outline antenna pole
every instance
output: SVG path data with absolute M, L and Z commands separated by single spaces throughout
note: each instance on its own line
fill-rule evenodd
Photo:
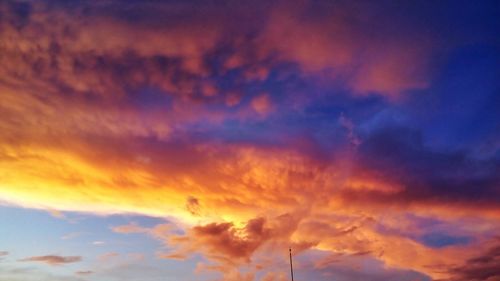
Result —
M 291 280 L 294 281 L 293 269 L 292 256 L 292 252 L 291 248 L 289 248 L 289 252 L 290 264 Z

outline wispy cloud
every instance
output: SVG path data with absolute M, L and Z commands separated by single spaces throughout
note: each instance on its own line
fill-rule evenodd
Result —
M 111 227 L 111 229 L 113 232 L 126 234 L 133 233 L 144 233 L 148 231 L 148 229 L 140 226 L 135 223 L 129 223 L 131 224 L 115 226 Z
M 120 256 L 120 254 L 115 252 L 108 252 L 103 254 L 98 257 L 98 260 L 103 261 L 108 261 L 112 259 L 116 258 Z
M 62 236 L 61 237 L 62 240 L 67 240 L 76 238 L 81 236 L 84 235 L 88 234 L 89 233 L 81 232 L 71 232 L 73 233 L 69 233 Z
M 75 274 L 80 275 L 90 275 L 94 273 L 94 272 L 89 270 L 86 270 L 82 271 L 76 271 Z
M 83 259 L 79 256 L 65 256 L 51 255 L 47 255 L 45 256 L 37 256 L 29 257 L 22 259 L 18 261 L 25 262 L 38 262 L 45 263 L 49 265 L 60 265 L 79 262 Z

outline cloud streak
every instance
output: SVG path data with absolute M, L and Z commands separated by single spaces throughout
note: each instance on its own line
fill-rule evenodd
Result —
M 28 257 L 20 260 L 18 261 L 25 262 L 37 262 L 44 263 L 50 265 L 55 266 L 72 263 L 80 262 L 83 259 L 79 256 L 63 256 L 51 255 L 48 255 L 44 256 L 38 256 Z

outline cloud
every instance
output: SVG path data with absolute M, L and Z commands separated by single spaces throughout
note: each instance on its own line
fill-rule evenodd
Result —
M 0 251 L 0 261 L 4 259 L 5 257 L 9 255 L 9 252 L 7 251 Z
M 86 271 L 76 271 L 75 274 L 80 275 L 89 275 L 94 273 L 95 272 L 88 270 L 84 270 Z
M 130 224 L 117 226 L 111 228 L 113 232 L 120 233 L 128 234 L 129 233 L 142 233 L 147 231 L 147 229 L 139 226 L 137 224 L 133 223 Z
M 361 144 L 361 140 L 360 139 L 356 134 L 354 130 L 354 126 L 353 121 L 349 119 L 342 113 L 339 118 L 339 122 L 341 126 L 347 130 L 348 134 L 348 138 L 352 146 L 355 147 L 359 146 Z
M 438 277 L 440 273 L 435 273 L 425 265 L 458 262 L 471 256 L 473 246 L 454 249 L 430 249 L 411 238 L 395 233 L 389 235 L 377 228 L 388 215 L 382 215 L 391 207 L 391 218 L 409 210 L 405 200 L 411 200 L 411 207 L 414 212 L 423 216 L 437 216 L 454 221 L 464 215 L 487 214 L 488 206 L 492 216 L 495 210 L 494 204 L 477 206 L 474 197 L 461 196 L 456 198 L 456 205 L 448 204 L 445 208 L 439 203 L 450 199 L 431 200 L 431 194 L 440 194 L 438 189 L 427 196 L 407 197 L 414 185 L 401 185 L 410 179 L 397 174 L 406 170 L 405 162 L 412 163 L 429 153 L 420 145 L 417 153 L 405 154 L 412 150 L 403 145 L 390 144 L 393 153 L 385 154 L 376 145 L 376 133 L 372 139 L 368 139 L 359 146 L 360 153 L 379 155 L 374 158 L 381 162 L 374 162 L 372 157 L 353 164 L 350 176 L 335 159 L 326 165 L 305 155 L 282 150 L 261 150 L 256 148 L 224 147 L 222 151 L 231 151 L 230 156 L 214 149 L 201 146 L 199 152 L 184 150 L 186 158 L 193 152 L 190 166 L 174 165 L 158 157 L 161 153 L 150 153 L 154 167 L 142 163 L 138 167 L 148 172 L 129 178 L 140 182 L 144 174 L 166 183 L 160 186 L 140 189 L 140 193 L 135 193 L 133 187 L 127 191 L 118 185 L 105 188 L 89 185 L 93 194 L 109 194 L 96 200 L 88 197 L 74 189 L 60 189 L 69 197 L 59 196 L 56 204 L 60 207 L 66 203 L 69 209 L 77 207 L 72 198 L 79 196 L 78 202 L 87 202 L 81 210 L 88 210 L 88 204 L 106 204 L 108 212 L 117 206 L 126 210 L 163 215 L 166 207 L 173 207 L 176 212 L 168 212 L 188 222 L 185 235 L 175 236 L 167 226 L 166 232 L 158 229 L 157 236 L 177 250 L 159 255 L 170 258 L 185 258 L 200 252 L 213 261 L 238 264 L 255 263 L 271 253 L 278 254 L 271 246 L 275 240 L 282 244 L 276 245 L 287 250 L 289 242 L 310 242 L 309 246 L 330 251 L 339 251 L 350 254 L 367 252 L 394 267 L 409 268 Z M 299 212 L 300 223 L 296 231 L 283 235 L 275 235 L 274 229 L 281 229 L 272 226 L 273 216 L 299 207 L 311 209 Z M 186 210 L 186 199 L 190 196 L 197 198 L 204 205 L 201 225 L 192 227 L 188 223 L 201 219 Z M 142 233 L 153 235 L 152 230 L 138 225 L 131 224 L 112 228 L 119 233 Z M 395 141 L 404 134 L 388 134 L 384 142 Z M 434 157 L 424 157 L 427 167 L 436 165 Z M 256 213 L 266 214 L 266 218 L 251 222 Z M 399 218 L 397 228 L 409 222 L 409 218 Z M 120 155 L 114 163 L 127 163 L 127 158 Z M 252 226 L 260 225 L 262 232 L 252 231 Z M 409 157 L 408 161 L 398 162 L 401 155 Z M 421 181 L 433 174 L 422 173 Z M 156 142 L 148 142 L 150 150 Z M 178 184 L 184 188 L 178 189 L 173 183 Z M 52 185 L 46 192 L 55 190 Z M 32 197 L 37 203 L 41 198 Z M 54 197 L 47 197 L 46 204 Z M 334 215 L 330 215 L 332 209 L 336 210 Z M 27 202 L 29 195 L 22 199 Z
M 108 252 L 103 254 L 98 257 L 98 260 L 103 261 L 109 261 L 119 256 L 119 254 L 115 252 Z
M 38 262 L 45 263 L 49 265 L 59 265 L 79 262 L 83 259 L 79 256 L 62 256 L 52 255 L 48 255 L 46 256 L 38 256 L 30 257 L 19 260 L 19 261 L 26 262 Z
M 63 212 L 62 212 L 58 210 L 51 209 L 47 210 L 51 216 L 56 217 L 54 218 L 64 219 L 66 218 Z
M 166 253 L 163 253 L 159 256 L 163 258 L 180 259 L 185 259 L 191 255 L 201 251 L 210 261 L 215 262 L 217 266 L 228 270 L 235 267 L 248 265 L 253 263 L 258 264 L 261 262 L 260 254 L 269 255 L 270 248 L 293 246 L 295 251 L 299 253 L 314 246 L 316 242 L 305 240 L 290 241 L 291 236 L 297 228 L 300 218 L 297 214 L 286 214 L 270 219 L 259 217 L 248 220 L 243 226 L 236 226 L 232 223 L 211 223 L 204 225 L 195 226 L 188 230 L 186 234 L 180 235 L 171 234 L 167 236 L 157 237 L 165 242 L 172 250 Z M 252 257 L 256 257 L 257 261 L 252 261 Z
M 406 128 L 393 128 L 389 127 L 374 132 L 364 143 L 360 148 L 361 152 L 359 162 L 366 169 L 379 171 L 378 177 L 394 179 L 406 188 L 387 193 L 374 190 L 367 190 L 363 192 L 347 192 L 343 195 L 348 197 L 350 201 L 368 200 L 374 203 L 381 202 L 399 204 L 411 204 L 434 205 L 438 202 L 473 209 L 480 204 L 483 212 L 490 208 L 494 215 L 496 207 L 500 203 L 497 199 L 499 194 L 498 183 L 500 179 L 498 175 L 498 160 L 493 158 L 480 160 L 469 157 L 467 152 L 463 151 L 447 152 L 434 151 L 423 144 L 421 134 L 417 131 Z
M 300 256 L 295 258 L 294 262 L 300 265 L 300 268 L 296 271 L 315 280 L 324 281 L 335 279 L 340 281 L 359 280 L 372 280 L 377 281 L 390 280 L 413 281 L 417 280 L 424 281 L 429 281 L 434 279 L 426 275 L 415 271 L 391 267 L 379 261 L 368 255 L 355 255 L 343 256 L 340 254 L 335 258 L 328 253 L 315 250 L 307 252 Z M 329 262 L 320 269 L 310 264 L 318 260 L 328 261 Z
M 474 257 L 467 260 L 463 265 L 455 266 L 448 270 L 452 275 L 452 277 L 445 280 L 454 281 L 463 281 L 467 280 L 472 281 L 492 281 L 499 280 L 500 274 L 500 245 L 498 245 L 498 239 L 496 239 L 497 244 L 492 245 L 489 249 Z
M 433 169 L 418 170 L 419 165 L 412 167 L 405 166 L 421 161 L 428 167 L 446 165 L 436 161 L 433 153 L 425 151 L 425 147 L 418 145 L 418 152 L 412 153 L 412 138 L 400 145 L 398 138 L 405 139 L 404 134 L 387 134 L 383 143 L 391 143 L 391 153 L 387 154 L 377 144 L 377 133 L 364 141 L 358 148 L 361 157 L 365 155 L 364 161 L 354 162 L 349 171 L 336 158 L 327 163 L 311 159 L 308 155 L 275 149 L 249 148 L 237 146 L 199 146 L 198 151 L 181 147 L 164 150 L 170 144 L 147 141 L 147 149 L 140 152 L 150 155 L 153 166 L 134 162 L 133 150 L 127 150 L 132 156 L 109 153 L 104 150 L 93 150 L 111 155 L 107 160 L 115 159 L 110 163 L 123 163 L 125 168 L 130 162 L 137 170 L 127 175 L 127 169 L 122 169 L 119 173 L 122 179 L 119 183 L 104 188 L 90 183 L 91 176 L 86 178 L 87 192 L 81 192 L 77 189 L 67 189 L 60 185 L 60 197 L 47 196 L 53 194 L 56 184 L 46 188 L 47 198 L 40 188 L 35 198 L 32 190 L 21 197 L 26 204 L 30 200 L 52 204 L 70 209 L 77 207 L 90 212 L 89 205 L 97 206 L 91 212 L 99 210 L 110 213 L 122 210 L 153 215 L 170 215 L 185 220 L 187 234 L 176 237 L 169 231 L 158 231 L 158 236 L 178 251 L 167 252 L 163 257 L 186 258 L 199 251 L 215 262 L 253 263 L 260 260 L 259 256 L 277 252 L 270 247 L 274 238 L 281 242 L 280 247 L 287 248 L 290 242 L 310 241 L 313 247 L 330 251 L 339 251 L 351 254 L 362 252 L 368 252 L 394 267 L 409 268 L 430 274 L 436 274 L 425 265 L 432 264 L 459 262 L 471 256 L 473 246 L 452 250 L 445 248 L 437 250 L 428 248 L 411 238 L 395 233 L 388 235 L 376 227 L 383 220 L 411 210 L 423 216 L 437 216 L 452 221 L 475 214 L 489 214 L 494 220 L 495 204 L 484 204 L 478 209 L 476 197 L 460 196 L 458 192 L 452 202 L 453 197 L 441 195 L 439 190 L 430 190 L 427 196 L 409 196 L 418 191 L 415 185 L 410 185 L 412 177 L 403 177 L 406 168 L 422 172 L 420 180 L 432 179 Z M 298 213 L 301 222 L 294 234 L 274 235 L 272 226 L 273 214 L 277 216 L 298 207 L 309 209 Z M 186 200 L 190 195 L 203 203 L 203 217 L 194 216 L 186 208 Z M 138 225 L 131 224 L 112 228 L 118 233 L 143 233 L 153 235 L 150 230 Z M 173 163 L 159 155 L 167 155 L 176 150 L 189 160 L 189 165 L 183 166 L 182 162 Z M 255 220 L 255 226 L 262 226 L 262 232 L 252 232 L 250 221 L 255 218 L 256 213 L 266 214 L 265 220 Z M 72 170 L 76 163 L 91 163 L 97 167 L 107 161 L 93 162 L 79 160 L 66 166 Z M 93 169 L 113 174 L 114 168 L 110 165 L 109 169 Z M 409 218 L 400 218 L 398 224 L 408 223 Z M 90 193 L 101 195 L 97 198 L 85 196 Z M 77 195 L 82 205 L 74 204 Z M 201 225 L 190 227 L 199 220 Z M 440 155 L 439 159 L 447 159 L 446 155 Z M 403 162 L 400 158 L 404 156 L 409 158 Z M 448 173 L 446 168 L 440 170 L 444 174 Z M 84 175 L 93 175 L 84 169 Z M 173 212 L 167 212 L 165 208 L 172 208 Z M 483 197 L 491 202 L 496 199 Z M 392 215 L 386 215 L 388 207 Z M 441 202 L 450 202 L 445 207 Z M 125 184 L 131 187 L 124 190 Z
M 80 232 L 71 232 L 73 233 L 69 233 L 62 236 L 61 237 L 62 240 L 68 240 L 73 239 L 79 237 L 83 235 L 85 235 L 88 233 Z
M 326 74 L 327 79 L 337 79 L 344 80 L 348 86 L 358 94 L 363 94 L 375 92 L 394 97 L 407 90 L 425 88 L 428 84 L 427 70 L 430 50 L 434 38 L 428 34 L 421 33 L 411 22 L 396 16 L 392 13 L 383 13 L 391 17 L 395 16 L 400 24 L 400 28 L 390 29 L 384 24 L 391 19 L 377 17 L 377 13 L 371 13 L 382 7 L 370 3 L 360 3 L 354 7 L 346 2 L 327 3 L 302 1 L 304 2 L 291 2 L 287 5 L 278 6 L 271 15 L 269 22 L 262 36 L 263 45 L 271 50 L 275 50 L 281 58 L 297 62 L 306 74 L 317 75 L 321 73 Z M 372 28 L 367 28 L 361 23 L 366 21 L 371 23 Z M 411 5 L 398 7 L 404 9 L 412 9 Z M 397 8 L 389 5 L 383 9 Z
M 2 32 L 7 39 L 1 49 L 10 55 L 3 59 L 1 72 L 5 83 L 17 88 L 35 85 L 47 92 L 72 92 L 66 99 L 80 99 L 89 103 L 101 100 L 117 106 L 116 100 L 135 100 L 149 107 L 169 107 L 179 113 L 185 111 L 177 106 L 180 100 L 205 101 L 234 104 L 235 100 L 231 93 L 241 85 L 229 90 L 219 90 L 218 79 L 205 79 L 219 76 L 220 72 L 213 71 L 207 59 L 225 43 L 231 46 L 226 57 L 239 59 L 239 63 L 225 63 L 228 69 L 222 69 L 222 74 L 238 65 L 238 79 L 244 81 L 264 81 L 272 70 L 287 62 L 298 63 L 306 81 L 308 74 L 328 72 L 327 76 L 342 80 L 346 87 L 358 93 L 378 93 L 384 95 L 395 96 L 406 90 L 425 87 L 428 79 L 422 74 L 427 68 L 425 62 L 433 46 L 428 46 L 432 38 L 419 39 L 423 36 L 410 24 L 403 24 L 395 37 L 392 31 L 381 28 L 374 39 L 372 29 L 365 30 L 356 22 L 378 20 L 374 18 L 365 19 L 369 11 L 379 7 L 366 3 L 354 9 L 342 2 L 337 5 L 312 3 L 298 5 L 298 1 L 287 5 L 272 5 L 262 2 L 251 5 L 229 5 L 222 7 L 212 4 L 198 6 L 187 3 L 176 5 L 169 3 L 143 4 L 132 17 L 126 5 L 110 0 L 104 4 L 80 3 L 71 8 L 39 2 L 22 4 L 24 13 L 17 13 L 18 8 L 7 5 L 1 8 L 7 16 L 6 25 Z M 136 123 L 133 110 L 128 125 L 130 131 L 140 135 L 149 134 L 167 135 L 171 127 L 167 124 L 157 124 L 152 120 L 146 121 L 151 128 L 146 130 Z M 252 98 L 250 106 L 260 114 L 269 112 L 270 99 L 263 96 Z M 166 94 L 147 99 L 132 93 L 144 87 L 160 90 Z M 86 128 L 97 132 L 105 128 L 116 133 L 116 128 L 110 128 L 116 121 L 112 111 L 100 112 L 109 123 L 100 128 Z M 311 11 L 331 10 L 333 15 L 312 16 Z M 86 115 L 86 110 L 79 109 L 81 119 L 91 119 L 93 115 Z M 239 31 L 232 30 L 235 22 L 239 23 Z M 248 24 L 242 26 L 240 18 L 246 18 Z M 175 21 L 178 17 L 184 18 L 182 25 Z M 58 19 L 59 25 L 51 24 L 54 19 Z M 164 15 L 172 15 L 171 20 L 166 20 Z M 80 126 L 86 125 L 74 120 Z M 78 16 L 69 16 L 70 12 Z
M 268 239 L 268 234 L 266 229 L 264 229 L 264 219 L 257 219 L 253 221 L 250 221 L 244 229 L 235 229 L 231 223 L 213 223 L 202 226 L 197 226 L 192 229 L 192 237 L 194 241 L 199 241 L 199 246 L 206 245 L 208 251 L 212 252 L 216 255 L 226 256 L 229 258 L 248 260 L 254 251 L 259 247 L 261 243 Z M 178 241 L 183 241 L 183 237 L 180 237 L 172 239 Z M 238 236 L 237 231 L 242 231 L 244 234 Z
M 255 111 L 261 115 L 265 115 L 269 113 L 271 109 L 271 103 L 268 95 L 266 94 L 261 94 L 263 95 L 258 96 L 253 99 L 251 103 L 252 107 Z
M 81 281 L 81 278 L 75 277 L 71 272 L 71 275 L 62 274 L 50 273 L 45 270 L 34 267 L 19 267 L 12 265 L 6 265 L 4 266 L 0 266 L 0 280 L 19 281 L 33 281 L 37 280 L 44 281 Z
M 260 280 L 265 281 L 272 281 L 276 280 L 277 281 L 284 281 L 288 280 L 284 273 L 279 273 L 271 272 L 269 273 L 268 273 Z
M 194 197 L 190 196 L 189 196 L 186 201 L 186 209 L 193 215 L 200 215 L 200 203 L 198 199 Z
M 134 223 L 128 223 L 130 224 L 117 226 L 111 228 L 113 232 L 125 234 L 136 233 L 142 233 L 147 234 L 155 238 L 162 239 L 169 236 L 175 229 L 174 225 L 170 223 L 166 223 L 158 224 L 152 228 L 142 227 Z

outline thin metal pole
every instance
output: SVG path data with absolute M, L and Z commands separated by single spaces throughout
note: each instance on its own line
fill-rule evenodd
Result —
M 292 256 L 291 248 L 289 248 L 289 252 L 290 264 L 291 280 L 294 281 L 293 269 Z

